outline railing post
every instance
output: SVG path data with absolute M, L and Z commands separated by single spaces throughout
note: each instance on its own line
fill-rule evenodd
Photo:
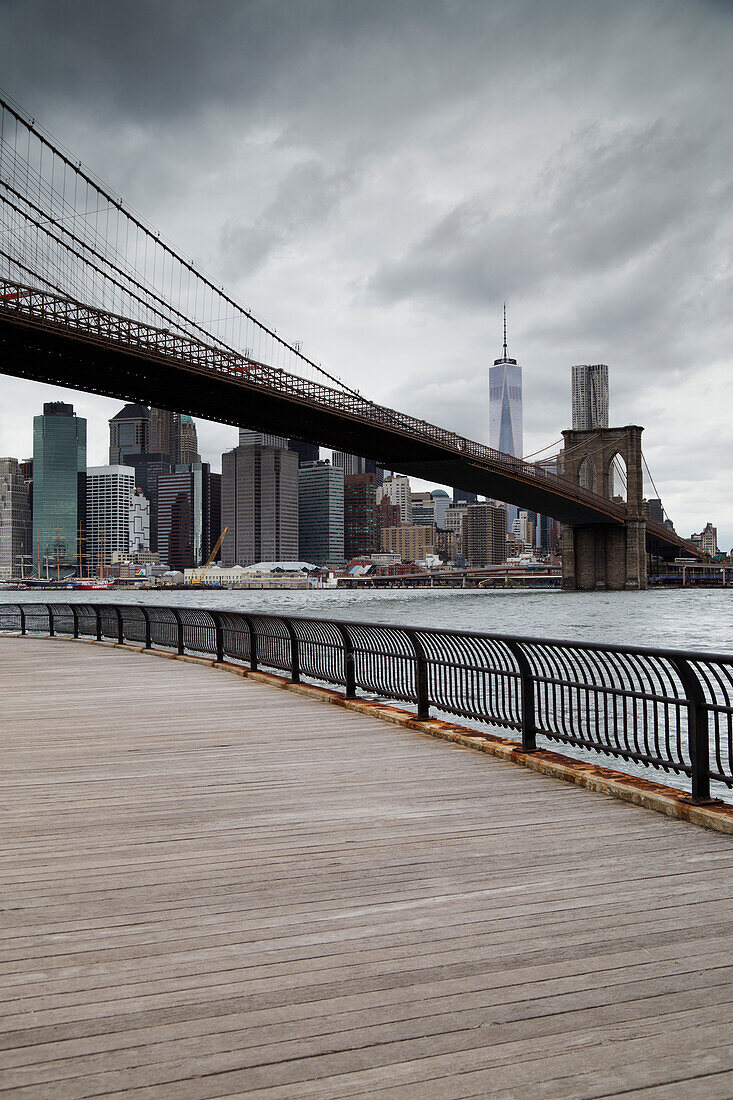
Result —
M 24 636 L 26 635 L 26 617 L 24 609 L 19 605 L 19 609 L 21 630 L 21 635 Z
M 700 681 L 689 662 L 685 658 L 673 657 L 672 662 L 682 683 L 686 695 L 688 722 L 688 739 L 691 767 L 691 794 L 693 802 L 706 802 L 710 800 L 709 732 L 707 707 L 704 692 Z
M 51 604 L 45 604 L 48 616 L 48 631 L 49 637 L 54 637 L 55 632 L 54 631 L 52 608 Z
M 117 641 L 119 645 L 124 644 L 124 632 L 122 612 L 119 605 L 115 605 L 114 608 L 117 617 L 118 631 L 118 637 Z
M 95 614 L 96 618 L 96 640 L 101 642 L 102 638 L 102 632 L 101 609 L 99 605 L 94 605 Z
M 220 616 L 217 612 L 209 612 L 214 622 L 215 632 L 215 639 L 216 661 L 221 664 L 224 660 L 224 651 L 223 628 Z
M 149 613 L 145 607 L 140 607 L 145 621 L 145 649 L 147 650 L 152 648 L 151 625 Z
M 536 751 L 536 738 L 535 686 L 531 666 L 519 642 L 507 641 L 507 646 L 516 660 L 519 670 L 521 690 L 521 722 L 522 748 L 526 751 Z
M 243 618 L 247 625 L 249 631 L 250 645 L 250 667 L 251 671 L 257 671 L 258 667 L 257 644 L 257 634 L 251 617 L 243 614 Z
M 73 637 L 77 640 L 79 637 L 79 628 L 78 613 L 76 609 L 73 604 L 70 605 L 73 619 Z
M 428 670 L 425 651 L 415 632 L 411 630 L 405 630 L 406 634 L 409 639 L 415 654 L 415 683 L 418 720 L 425 721 L 429 719 L 429 693 Z
M 298 640 L 293 627 L 288 619 L 282 619 L 290 637 L 291 647 L 291 680 L 294 684 L 300 681 L 299 647 Z
M 353 643 L 347 627 L 343 624 L 336 624 L 336 627 L 342 637 L 344 650 L 345 692 L 346 698 L 355 698 L 356 692 L 355 664 Z
M 175 609 L 171 609 L 177 624 L 177 651 L 178 655 L 183 655 L 185 652 L 184 639 L 184 633 L 183 622 L 179 612 Z

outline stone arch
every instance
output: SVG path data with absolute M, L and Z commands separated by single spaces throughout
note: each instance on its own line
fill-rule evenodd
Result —
M 619 499 L 626 504 L 628 495 L 628 465 L 625 454 L 625 448 L 616 447 L 611 453 L 606 466 L 606 476 L 607 494 L 610 499 Z
M 586 455 L 580 464 L 578 470 L 578 484 L 582 487 L 587 489 L 593 492 L 597 492 L 598 479 L 597 472 L 597 467 L 595 459 L 592 455 Z

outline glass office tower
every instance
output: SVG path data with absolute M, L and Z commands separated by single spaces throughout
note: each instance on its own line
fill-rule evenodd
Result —
M 74 414 L 73 406 L 60 402 L 44 403 L 43 414 L 34 418 L 33 487 L 33 542 L 34 570 L 37 576 L 67 576 L 79 570 L 79 547 L 84 545 L 86 448 L 86 420 Z

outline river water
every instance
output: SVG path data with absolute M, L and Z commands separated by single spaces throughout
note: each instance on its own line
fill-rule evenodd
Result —
M 358 591 L 348 590 L 271 590 L 191 591 L 158 589 L 140 591 L 78 592 L 0 592 L 0 602 L 98 602 L 141 603 L 210 608 L 470 630 L 546 638 L 653 646 L 733 654 L 733 589 L 653 590 L 644 592 L 564 593 L 559 591 L 414 589 Z M 684 777 L 669 776 L 651 769 L 548 743 L 547 747 L 686 789 L 688 785 Z M 732 793 L 717 789 L 714 794 L 732 802 Z

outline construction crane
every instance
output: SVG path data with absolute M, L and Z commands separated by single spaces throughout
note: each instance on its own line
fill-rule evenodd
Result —
M 207 574 L 219 550 L 225 536 L 229 527 L 225 527 L 222 531 L 209 557 L 201 571 L 192 578 L 191 584 L 195 585 L 204 583 Z

